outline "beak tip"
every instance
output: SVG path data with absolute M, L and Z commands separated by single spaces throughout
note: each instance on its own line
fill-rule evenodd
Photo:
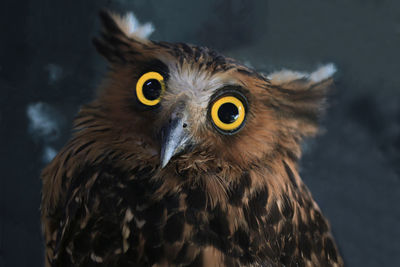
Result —
M 168 164 L 173 156 L 180 152 L 184 150 L 188 143 L 188 133 L 182 127 L 183 123 L 181 118 L 177 118 L 169 122 L 168 126 L 163 127 L 161 131 L 161 140 L 160 163 L 160 167 L 163 168 Z
M 167 151 L 163 150 L 161 151 L 160 160 L 160 164 L 161 168 L 164 168 L 169 162 L 173 155 L 171 152 L 172 151 Z
M 161 170 L 162 169 L 169 163 L 165 161 L 161 161 L 160 166 L 161 166 Z

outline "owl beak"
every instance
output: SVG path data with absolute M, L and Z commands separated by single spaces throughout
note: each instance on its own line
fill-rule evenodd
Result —
M 186 127 L 187 125 L 184 119 L 179 117 L 170 119 L 167 125 L 164 126 L 161 131 L 161 149 L 160 160 L 161 168 L 165 167 L 173 156 L 181 152 L 185 151 L 188 147 L 190 143 L 190 136 Z

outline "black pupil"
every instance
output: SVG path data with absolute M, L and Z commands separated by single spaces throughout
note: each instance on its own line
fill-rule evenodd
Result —
M 237 107 L 237 106 L 232 103 L 223 103 L 218 110 L 218 116 L 221 121 L 226 124 L 229 124 L 235 122 L 239 116 L 239 111 Z
M 143 94 L 147 100 L 155 100 L 159 98 L 161 93 L 161 84 L 158 80 L 154 79 L 148 79 L 143 85 L 142 92 L 143 90 Z

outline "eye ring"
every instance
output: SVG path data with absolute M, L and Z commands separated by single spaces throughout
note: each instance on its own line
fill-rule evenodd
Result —
M 158 104 L 161 100 L 162 95 L 165 91 L 165 85 L 163 76 L 157 72 L 148 72 L 142 75 L 137 82 L 136 87 L 136 94 L 139 101 L 143 104 L 147 106 L 154 106 Z M 143 91 L 145 86 L 146 82 L 153 82 L 153 80 L 157 81 L 159 83 L 160 87 L 160 92 L 149 92 L 152 94 L 156 93 L 157 94 L 155 99 L 150 99 L 145 96 L 146 92 Z
M 225 96 L 221 97 L 215 101 L 212 105 L 211 110 L 211 118 L 213 123 L 217 130 L 221 131 L 226 134 L 232 134 L 237 132 L 243 125 L 245 120 L 246 112 L 245 106 L 242 101 L 238 98 L 234 96 L 228 95 L 230 96 Z M 230 122 L 225 119 L 221 118 L 221 106 L 228 111 L 226 112 L 237 112 L 237 114 L 232 114 L 231 118 L 232 122 Z

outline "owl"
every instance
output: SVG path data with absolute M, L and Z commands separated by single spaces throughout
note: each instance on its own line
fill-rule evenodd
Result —
M 329 225 L 299 175 L 297 164 L 300 157 L 302 140 L 317 133 L 317 123 L 327 91 L 332 83 L 329 66 L 310 75 L 287 71 L 282 71 L 265 76 L 231 58 L 225 57 L 211 49 L 190 44 L 152 41 L 145 38 L 143 27 L 132 28 L 133 15 L 122 17 L 103 10 L 100 14 L 102 25 L 102 36 L 94 39 L 95 48 L 108 60 L 109 70 L 94 100 L 81 108 L 74 122 L 73 134 L 70 140 L 43 172 L 42 222 L 45 239 L 45 261 L 47 266 L 344 266 L 331 234 Z

